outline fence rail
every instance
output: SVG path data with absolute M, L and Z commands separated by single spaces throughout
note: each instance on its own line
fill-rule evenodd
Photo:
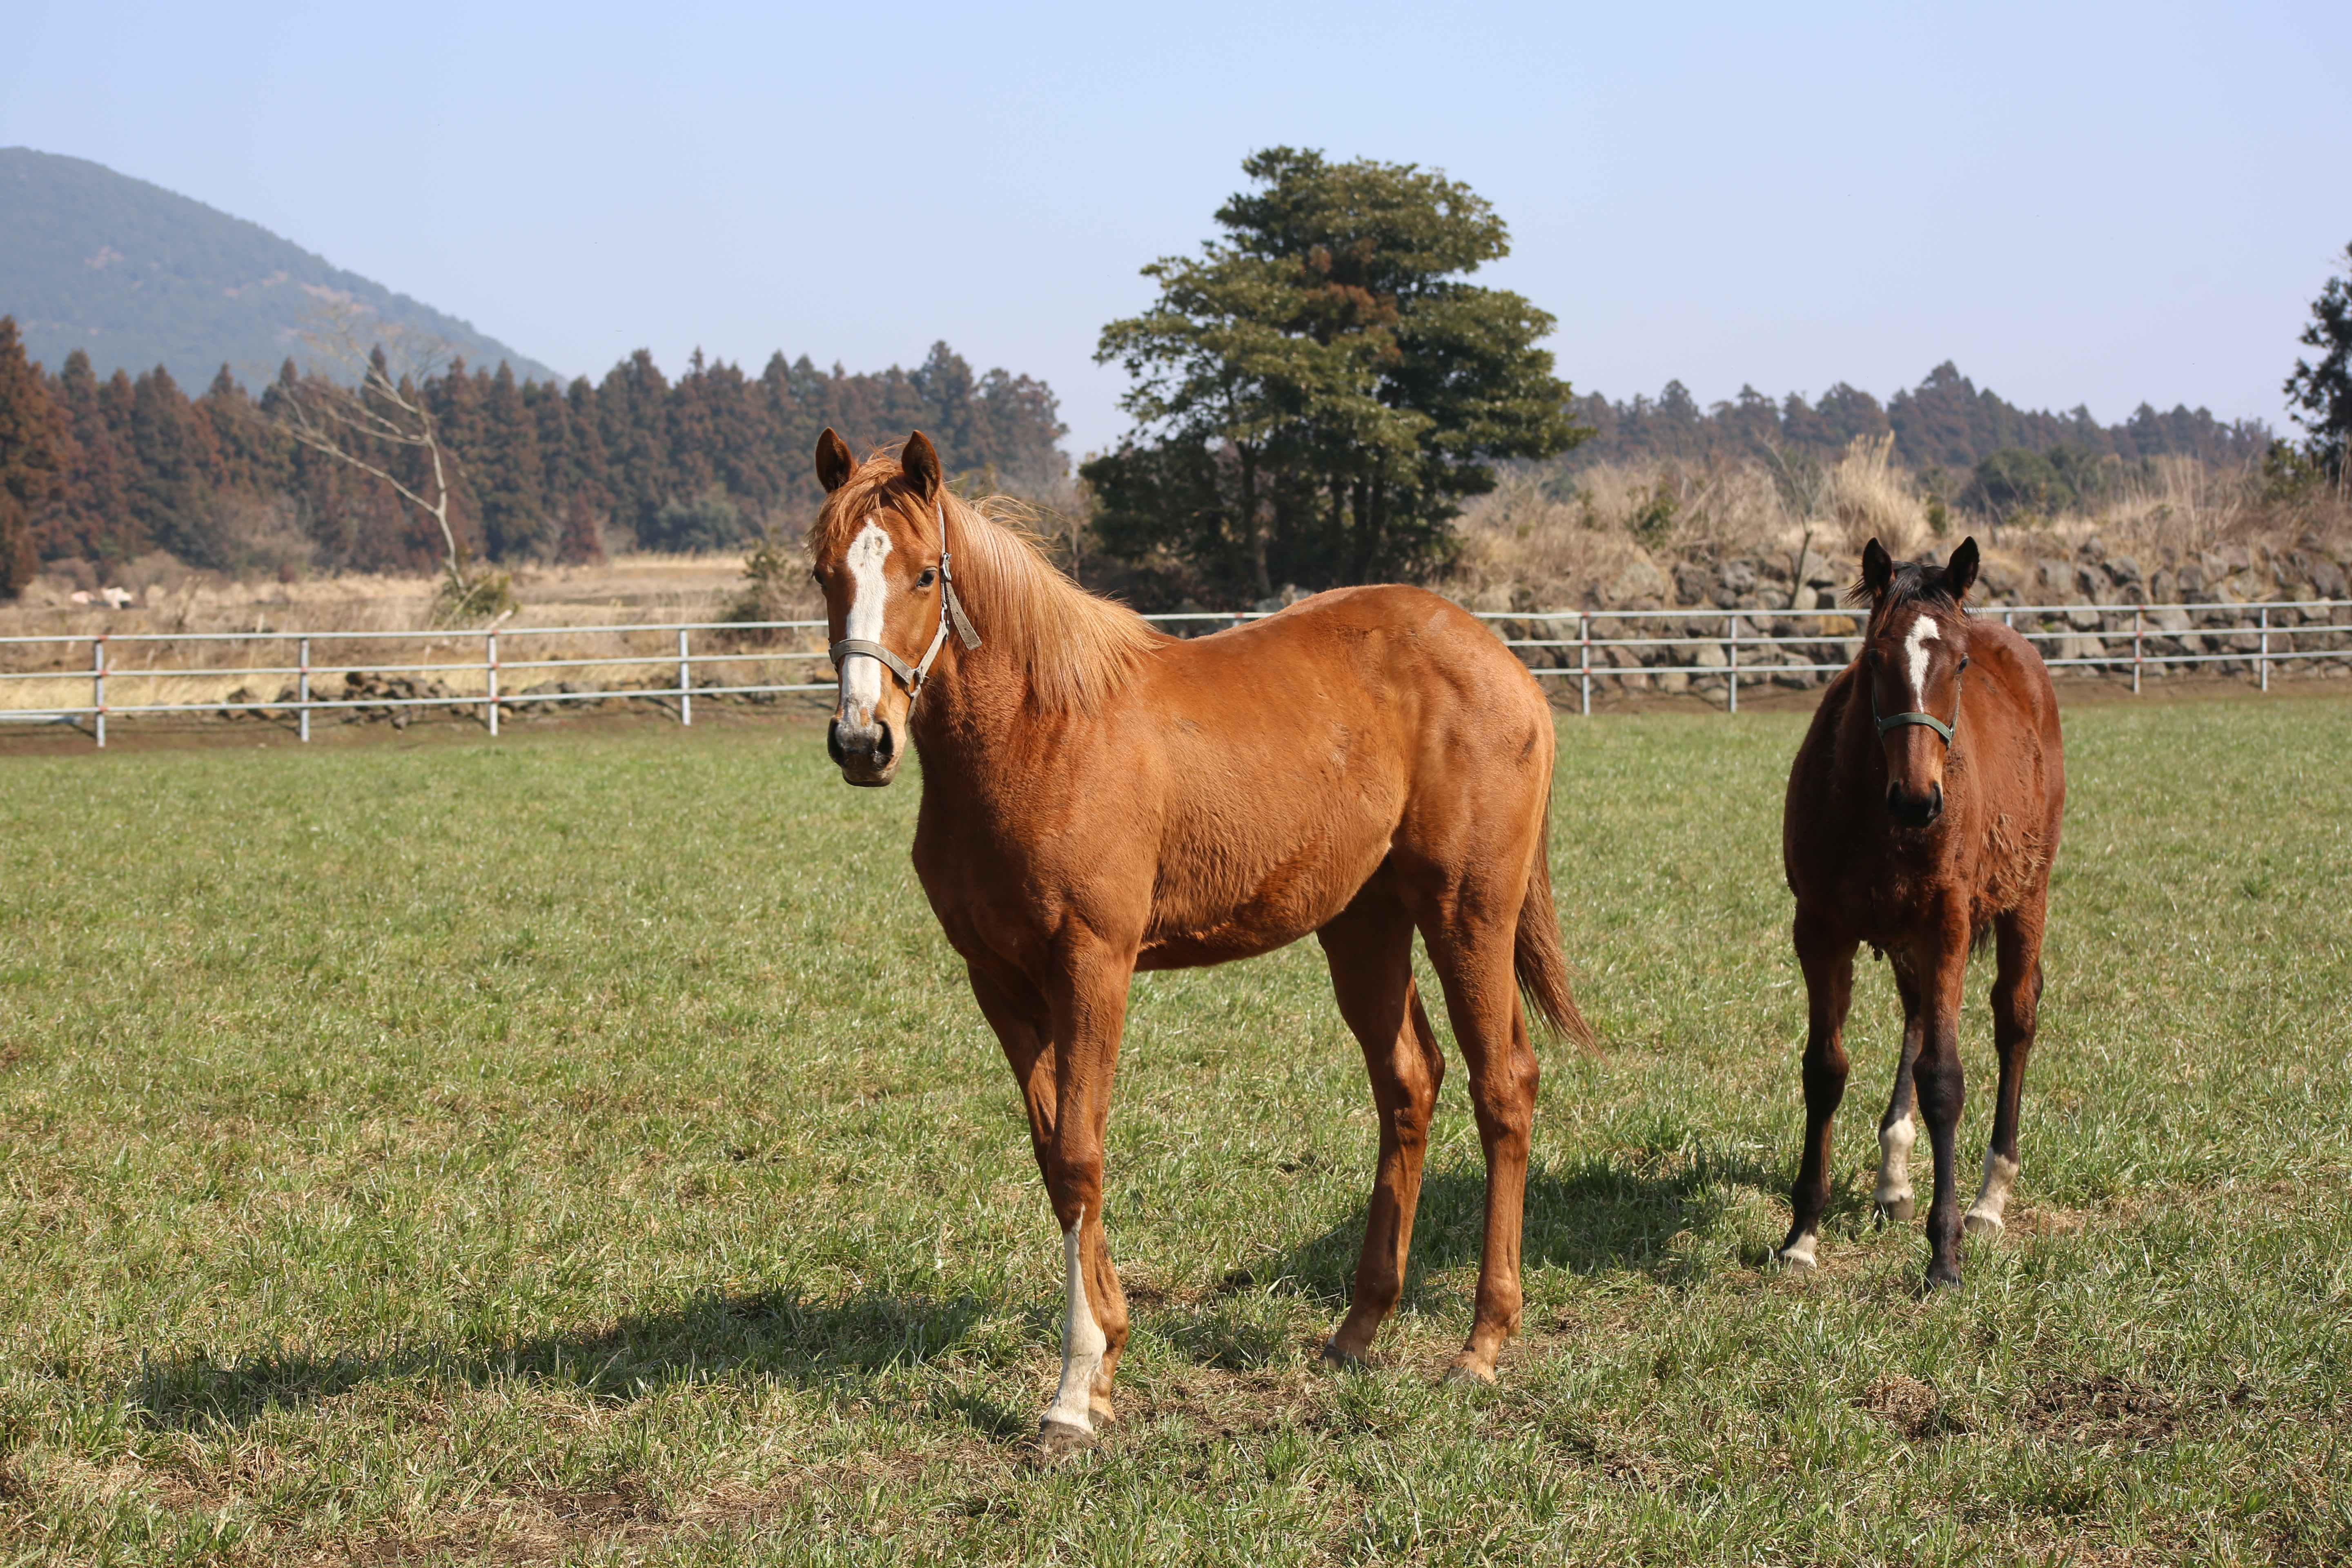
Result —
M 759 679 L 823 669 L 824 621 L 665 623 L 493 628 L 479 632 L 293 631 L 61 634 L 0 637 L 0 662 L 40 667 L 0 668 L 0 721 L 84 723 L 102 748 L 110 718 L 247 712 L 290 720 L 307 742 L 316 712 L 479 708 L 484 727 L 497 735 L 502 710 L 619 699 L 666 702 L 690 726 L 695 698 L 749 699 L 833 690 L 831 679 Z M 1728 711 L 1737 712 L 1742 681 L 1809 684 L 1848 665 L 1859 648 L 1857 620 L 1839 610 L 1681 609 L 1478 613 L 1539 678 L 1576 681 L 1580 712 L 1590 713 L 1596 682 L 1723 692 Z M 2352 600 L 2295 600 L 2242 604 L 2022 605 L 1981 608 L 2036 643 L 2050 667 L 2129 675 L 2135 693 L 2147 674 L 2200 665 L 2249 675 L 2266 691 L 2274 668 L 2352 662 Z M 109 652 L 184 645 L 284 650 L 275 661 L 172 667 L 127 664 Z M 154 700 L 161 683 L 273 679 L 291 683 L 268 701 L 241 690 L 221 700 Z M 527 657 L 533 640 L 593 637 L 657 642 L 659 649 L 572 657 Z M 479 643 L 481 658 L 405 662 L 357 658 L 353 645 L 422 645 L 425 654 L 456 643 Z M 516 677 L 532 672 L 617 670 L 646 667 L 662 674 L 631 686 L 608 679 L 580 689 L 550 680 L 518 689 Z M 1203 635 L 1262 617 L 1256 614 L 1188 613 L 1145 617 L 1181 636 Z M 14 682 L 87 683 L 89 701 L 7 705 Z M 747 637 L 814 641 L 809 647 L 744 647 Z M 343 693 L 326 695 L 316 682 L 341 676 Z M 341 644 L 347 657 L 314 662 L 314 648 L 332 655 Z M 110 679 L 118 694 L 149 700 L 110 700 Z M 752 676 L 722 683 L 713 675 Z

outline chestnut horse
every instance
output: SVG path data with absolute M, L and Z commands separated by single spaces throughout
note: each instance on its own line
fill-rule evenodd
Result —
M 1266 952 L 1314 932 L 1323 946 L 1344 1020 L 1362 1047 L 1381 1118 L 1379 1165 L 1350 1309 L 1322 1352 L 1334 1364 L 1360 1359 L 1401 1294 L 1442 1057 L 1411 976 L 1411 937 L 1421 931 L 1467 1068 L 1489 1181 L 1474 1324 L 1454 1369 L 1492 1382 L 1498 1351 L 1519 1326 L 1521 1218 L 1537 1074 L 1520 994 L 1554 1026 L 1585 1038 L 1561 956 L 1546 858 L 1555 730 L 1534 679 L 1480 622 L 1445 600 L 1407 586 L 1353 588 L 1318 595 L 1266 619 L 1191 641 L 1163 636 L 1129 610 L 1081 590 L 1016 533 L 945 490 L 936 450 L 921 434 L 861 464 L 828 428 L 814 458 L 827 498 L 808 536 L 815 577 L 825 597 L 840 688 L 828 749 L 849 784 L 887 785 L 911 743 L 923 761 L 913 866 L 1024 1095 L 1033 1147 L 1063 1240 L 1067 1297 L 1059 1386 L 1040 1424 L 1049 1451 L 1087 1443 L 1106 1420 L 1129 1319 L 1103 1231 L 1102 1171 L 1112 1079 L 1133 972 L 1218 963 Z
M 1932 1142 L 1935 1185 L 1927 1217 L 1930 1287 L 1959 1281 L 1955 1139 L 1964 1095 L 1956 1033 L 1969 950 L 1993 939 L 1998 969 L 1991 994 L 2000 1083 L 1980 1191 L 1965 1221 L 1971 1234 L 1997 1234 L 2018 1171 L 2018 1105 L 2043 984 L 2040 953 L 2064 798 L 2063 744 L 2054 691 L 2042 661 L 2026 640 L 2000 624 L 1971 618 L 1963 608 L 1979 558 L 1971 537 L 1942 565 L 1895 563 L 1874 538 L 1849 601 L 1871 605 L 1862 653 L 1829 687 L 1792 766 L 1784 809 L 1784 873 L 1797 901 L 1793 942 L 1808 990 L 1810 1021 L 1803 1067 L 1807 1129 L 1788 1237 L 1776 1256 L 1787 1264 L 1813 1267 L 1822 1212 L 1830 1194 L 1831 1125 L 1849 1073 L 1842 1039 L 1857 945 L 1866 942 L 1889 959 L 1906 1019 L 1894 1090 L 1879 1131 L 1882 1153 L 1875 1201 L 1881 1217 L 1907 1222 L 1915 1209 L 1908 1171 L 1914 1092 Z

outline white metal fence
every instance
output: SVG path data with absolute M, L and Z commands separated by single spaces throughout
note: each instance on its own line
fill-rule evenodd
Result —
M 0 685 L 0 721 L 85 724 L 101 747 L 111 718 L 246 713 L 287 722 L 307 742 L 315 716 L 362 711 L 376 715 L 428 708 L 475 709 L 493 736 L 505 711 L 623 699 L 658 703 L 690 726 L 696 699 L 754 700 L 831 690 L 821 621 L 508 627 L 475 633 L 372 631 L 80 634 L 0 637 L 0 683 L 87 684 L 88 701 L 13 704 Z M 1859 648 L 1857 618 L 1837 610 L 1683 609 L 1481 613 L 1538 678 L 1577 682 L 1580 711 L 1590 713 L 1596 684 L 1720 692 L 1736 713 L 1742 684 L 1811 685 L 1848 665 Z M 2299 673 L 2330 663 L 2352 665 L 2352 601 L 2304 600 L 2250 604 L 2026 605 L 1983 608 L 2036 643 L 2051 668 L 2129 676 L 2135 693 L 2147 675 L 2203 666 L 2248 676 L 2267 691 L 2274 668 Z M 225 700 L 158 700 L 159 688 L 169 683 L 233 679 L 283 680 L 281 694 L 267 701 L 241 689 Z M 1260 616 L 1206 613 L 1147 616 L 1179 636 L 1200 636 Z M 479 647 L 479 658 L 399 662 L 355 656 L 362 645 L 436 652 L 454 644 Z M 545 654 L 556 639 L 616 638 L 617 651 L 570 658 Z M 159 666 L 156 655 L 211 646 L 240 662 Z M 543 678 L 567 672 L 595 675 L 583 689 Z M 612 672 L 649 666 L 656 673 L 630 684 Z M 761 646 L 780 638 L 814 644 L 802 648 Z

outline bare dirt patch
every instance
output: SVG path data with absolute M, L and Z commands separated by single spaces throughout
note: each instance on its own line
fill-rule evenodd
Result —
M 2033 1392 L 2019 1414 L 2022 1425 L 2042 1436 L 2087 1447 L 2140 1449 L 2169 1442 L 2178 1434 L 2189 1412 L 2168 1392 L 2106 1373 L 2088 1378 L 2064 1378 L 2047 1383 Z
M 1896 1373 L 1881 1374 L 1865 1388 L 1860 1401 L 1863 1407 L 1885 1420 L 1888 1425 L 1914 1442 L 1935 1436 L 1944 1428 L 1939 1397 L 1931 1384 L 1907 1374 Z

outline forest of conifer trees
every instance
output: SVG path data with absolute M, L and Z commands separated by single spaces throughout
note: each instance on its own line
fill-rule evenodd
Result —
M 595 382 L 518 382 L 503 362 L 493 373 L 455 362 L 420 388 L 449 457 L 453 521 L 468 553 L 499 563 L 598 560 L 609 546 L 678 552 L 733 549 L 821 500 L 809 466 L 817 433 L 830 424 L 862 451 L 923 428 L 955 473 L 987 472 L 992 484 L 1017 489 L 1047 485 L 1066 473 L 1055 397 L 1044 383 L 999 369 L 980 374 L 942 342 L 917 369 L 856 374 L 774 355 L 757 377 L 698 353 L 674 382 L 641 349 Z M 189 566 L 227 572 L 430 572 L 444 553 L 436 525 L 381 482 L 289 438 L 273 414 L 301 374 L 291 361 L 256 398 L 226 368 L 193 398 L 163 368 L 100 379 L 79 350 L 51 374 L 26 364 L 11 320 L 0 317 L 0 414 L 28 433 L 0 516 L 1 597 L 41 564 L 84 561 L 102 575 L 160 550 Z M 374 452 L 397 473 L 423 459 L 414 451 Z
M 1570 413 L 1593 434 L 1564 460 L 1571 468 L 1608 461 L 1755 458 L 1783 450 L 1832 458 L 1857 438 L 1894 436 L 1895 456 L 1913 470 L 1940 469 L 1963 474 L 1998 451 L 2065 449 L 2127 463 L 2162 456 L 2189 456 L 2209 464 L 2243 465 L 2262 458 L 2274 436 L 2260 420 L 2221 421 L 2205 408 L 2160 411 L 2144 403 L 2123 423 L 2104 426 L 2082 406 L 2063 415 L 2021 408 L 1974 384 L 1948 361 L 1934 368 L 1916 388 L 1898 391 L 1886 402 L 1841 382 L 1811 402 L 1793 392 L 1778 400 L 1744 385 L 1738 396 L 1704 409 L 1680 381 L 1670 381 L 1659 395 L 1615 402 L 1597 394 L 1574 400 Z

